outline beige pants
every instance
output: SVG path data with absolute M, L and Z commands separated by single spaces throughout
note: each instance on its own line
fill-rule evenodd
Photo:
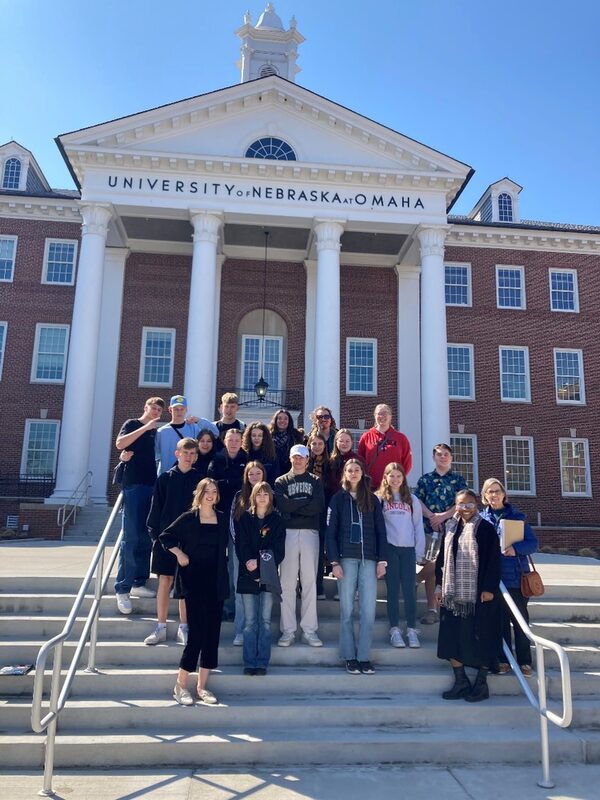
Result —
M 296 593 L 298 576 L 299 574 L 302 589 L 301 598 L 301 612 L 300 627 L 304 633 L 314 633 L 318 629 L 316 580 L 319 551 L 319 534 L 317 530 L 307 529 L 288 529 L 286 534 L 285 557 L 280 566 L 280 576 L 282 591 L 280 628 L 283 633 L 295 633 L 297 628 L 296 611 Z

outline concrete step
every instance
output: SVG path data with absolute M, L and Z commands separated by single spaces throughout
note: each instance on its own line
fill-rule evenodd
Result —
M 55 764 L 57 769 L 73 767 L 136 767 L 187 766 L 196 769 L 231 766 L 239 772 L 258 764 L 285 768 L 301 764 L 323 765 L 344 764 L 433 764 L 456 765 L 471 763 L 476 752 L 478 764 L 538 764 L 540 757 L 538 726 L 496 726 L 488 714 L 488 723 L 456 729 L 454 725 L 430 729 L 407 729 L 400 726 L 364 727 L 291 728 L 284 732 L 281 728 L 250 726 L 247 722 L 240 729 L 228 732 L 197 733 L 181 730 L 158 735 L 155 728 L 123 734 L 108 733 L 96 727 L 73 734 L 58 734 L 56 741 Z M 43 737 L 32 735 L 14 736 L 1 734 L 0 745 L 6 764 L 13 768 L 41 768 L 43 761 Z M 551 762 L 583 763 L 591 758 L 586 737 L 552 727 L 550 734 Z M 176 709 L 198 721 L 219 714 L 223 708 L 195 707 Z

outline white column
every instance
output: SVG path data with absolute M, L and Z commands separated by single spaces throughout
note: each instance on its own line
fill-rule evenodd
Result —
M 340 239 L 344 229 L 343 222 L 336 220 L 324 220 L 316 219 L 314 228 L 317 238 L 316 244 L 318 255 L 316 277 L 314 382 L 314 399 L 316 404 L 321 404 L 330 408 L 335 419 L 339 421 L 340 415 L 340 254 L 341 244 Z
M 93 417 L 99 337 L 104 261 L 107 230 L 112 214 L 111 208 L 105 204 L 88 204 L 80 208 L 83 219 L 81 244 L 70 335 L 70 339 L 55 490 L 48 502 L 58 504 L 68 499 L 89 468 L 91 430 L 94 423 Z
M 448 229 L 440 226 L 418 228 L 417 235 L 419 240 L 421 257 L 421 384 L 422 406 L 422 442 L 423 464 L 430 464 L 432 447 L 439 442 L 448 442 L 450 433 L 447 364 L 447 342 L 444 263 L 444 242 Z
M 222 215 L 218 212 L 212 212 L 191 210 L 190 217 L 194 228 L 192 268 L 190 291 L 185 370 L 184 387 L 190 410 L 196 415 L 211 419 L 214 412 L 216 385 L 216 360 L 213 356 L 215 349 L 217 310 L 219 299 L 218 291 L 217 248 Z
M 413 459 L 413 465 L 411 473 L 411 483 L 415 484 L 417 478 L 423 473 L 421 456 L 422 442 L 421 417 L 421 377 L 419 291 L 420 268 L 416 266 L 403 266 L 397 265 L 395 269 L 398 281 L 397 369 L 398 373 L 397 412 L 397 426 L 408 438 L 411 444 Z
M 316 303 L 316 261 L 307 259 L 304 263 L 306 274 L 306 302 L 305 325 L 305 360 L 304 393 L 303 411 L 304 425 L 308 425 L 308 415 L 318 402 L 315 398 L 314 384 L 315 352 L 315 325 Z
M 107 503 L 107 481 L 112 472 L 110 468 L 116 464 L 118 453 L 114 446 L 112 433 L 119 352 L 125 264 L 130 251 L 125 248 L 107 248 L 105 252 L 100 327 L 100 341 L 102 345 L 99 350 L 96 371 L 96 389 L 94 401 L 89 467 L 93 474 L 90 499 L 93 503 L 103 505 Z

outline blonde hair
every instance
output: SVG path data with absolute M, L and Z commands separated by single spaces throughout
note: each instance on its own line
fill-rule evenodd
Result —
M 209 485 L 215 486 L 217 496 L 213 506 L 214 509 L 220 500 L 220 496 L 217 482 L 211 478 L 203 478 L 197 485 L 193 495 L 193 499 L 191 507 L 191 511 L 197 510 L 200 506 Z
M 227 392 L 222 395 L 221 400 L 221 405 L 230 404 L 235 404 L 239 405 L 239 397 L 236 393 L 232 392 Z
M 508 496 L 504 484 L 498 478 L 492 477 L 485 480 L 482 486 L 481 493 L 481 500 L 484 505 L 489 505 L 488 501 L 487 501 L 485 496 L 490 487 L 494 484 L 498 485 L 502 491 L 504 495 L 504 503 L 508 502 Z
M 249 507 L 250 514 L 256 515 L 256 495 L 260 492 L 264 492 L 268 494 L 269 498 L 269 505 L 265 513 L 268 514 L 273 510 L 273 492 L 270 485 L 265 481 L 261 481 L 254 485 L 250 496 Z
M 406 503 L 412 508 L 412 496 L 406 478 L 406 474 L 401 464 L 397 462 L 391 462 L 385 467 L 379 489 L 376 494 L 380 499 L 386 502 L 393 502 L 393 493 L 388 481 L 390 473 L 395 470 L 399 471 L 403 477 L 403 481 L 400 487 L 399 492 L 401 500 Z

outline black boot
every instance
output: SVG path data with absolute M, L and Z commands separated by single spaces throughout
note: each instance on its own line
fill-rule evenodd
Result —
M 464 666 L 453 667 L 455 682 L 452 688 L 442 693 L 443 699 L 450 700 L 462 699 L 467 697 L 471 691 L 471 684 L 465 672 Z
M 487 678 L 488 668 L 479 668 L 476 678 L 471 691 L 464 699 L 468 702 L 478 702 L 489 698 L 489 688 L 487 682 Z

